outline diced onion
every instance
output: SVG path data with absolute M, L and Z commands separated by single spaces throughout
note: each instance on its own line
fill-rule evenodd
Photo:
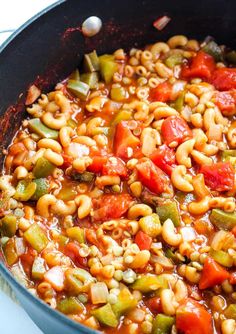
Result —
M 215 234 L 213 238 L 211 243 L 211 247 L 215 250 L 220 250 L 224 248 L 224 247 L 231 248 L 234 242 L 234 237 L 232 233 L 221 230 L 216 233 Z
M 91 299 L 93 304 L 95 304 L 106 303 L 107 301 L 108 295 L 109 295 L 107 286 L 106 285 L 104 282 L 99 282 L 91 284 Z
M 196 236 L 196 234 L 195 230 L 191 227 L 184 227 L 180 230 L 183 240 L 188 242 L 191 241 L 195 240 Z
M 17 255 L 19 256 L 25 253 L 26 249 L 24 239 L 22 238 L 16 238 L 15 241 L 15 246 Z
M 171 269 L 173 268 L 173 264 L 171 260 L 164 256 L 159 256 L 153 255 L 151 258 L 151 260 L 155 263 L 156 263 L 160 264 L 163 268 L 167 269 Z
M 163 16 L 154 21 L 153 25 L 156 29 L 160 31 L 164 29 L 169 22 L 170 22 L 171 18 L 165 15 L 166 16 Z
M 53 267 L 49 270 L 48 270 L 44 276 L 44 278 L 47 282 L 51 284 L 53 288 L 57 291 L 62 291 L 64 288 L 64 273 L 61 267 L 60 266 L 56 266 L 54 267 Z

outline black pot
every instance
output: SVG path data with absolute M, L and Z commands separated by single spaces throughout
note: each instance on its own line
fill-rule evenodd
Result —
M 169 37 L 176 34 L 185 34 L 190 38 L 203 39 L 208 35 L 213 36 L 218 42 L 236 48 L 236 2 L 232 0 L 197 0 L 167 0 L 163 1 L 153 0 L 121 0 L 117 1 L 105 0 L 69 0 L 67 1 L 60 1 L 32 19 L 16 32 L 0 49 L 0 151 L 8 146 L 14 134 L 25 117 L 24 102 L 25 92 L 30 85 L 34 83 L 44 91 L 50 90 L 60 80 L 66 77 L 79 64 L 83 54 L 95 49 L 100 53 L 109 52 L 121 47 L 127 49 L 136 46 L 140 46 L 160 40 L 165 40 Z M 11 285 L 22 305 L 31 317 L 44 333 L 53 334 L 95 333 L 96 332 L 72 321 L 58 312 L 53 310 L 43 302 L 32 295 L 15 280 L 1 260 L 0 265 L 0 272 Z M 94 14 L 103 20 L 103 28 L 99 34 L 91 38 L 85 38 L 78 29 L 84 20 Z M 158 31 L 152 27 L 152 22 L 162 15 L 167 15 L 172 19 L 163 31 Z M 0 152 L 0 162 L 3 163 L 3 156 Z

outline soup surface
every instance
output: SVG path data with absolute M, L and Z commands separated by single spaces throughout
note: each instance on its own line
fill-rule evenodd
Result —
M 29 114 L 7 150 L 4 169 L 0 181 L 0 219 L 1 246 L 7 264 L 14 276 L 32 293 L 72 319 L 103 333 L 143 334 L 210 334 L 215 333 L 236 334 L 236 244 L 235 179 L 236 157 L 236 67 L 236 53 L 218 45 L 209 38 L 202 43 L 182 36 L 173 36 L 166 42 L 158 42 L 143 49 L 131 49 L 127 54 L 122 48 L 109 55 L 98 56 L 95 51 L 85 55 L 82 66 L 47 94 L 42 94 L 37 87 L 31 86 L 26 101 L 26 108 Z

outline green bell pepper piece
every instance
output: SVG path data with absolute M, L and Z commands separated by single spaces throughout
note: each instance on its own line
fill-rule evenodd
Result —
M 231 304 L 225 309 L 224 314 L 227 317 L 225 318 L 232 319 L 236 320 L 236 304 Z
M 213 41 L 211 41 L 205 45 L 202 49 L 202 50 L 210 55 L 218 62 L 223 60 L 223 54 L 221 49 L 218 45 L 218 44 Z
M 84 82 L 85 83 L 92 89 L 96 88 L 99 80 L 99 76 L 97 72 L 92 72 L 90 73 L 85 73 L 81 75 L 81 82 Z
M 73 314 L 80 313 L 83 309 L 84 308 L 82 304 L 79 300 L 78 298 L 74 297 L 69 297 L 63 299 L 58 303 L 57 308 L 59 311 L 65 314 Z
M 45 158 L 43 157 L 42 157 L 38 159 L 33 169 L 33 173 L 36 178 L 43 178 L 48 176 L 52 174 L 52 173 L 56 167 L 55 165 L 54 165 Z
M 89 85 L 81 81 L 72 80 L 68 80 L 67 89 L 71 92 L 76 96 L 81 99 L 81 100 L 86 101 L 88 94 L 90 90 L 90 89 Z
M 85 241 L 85 237 L 84 230 L 78 226 L 74 226 L 76 227 L 71 227 L 66 229 L 66 233 L 68 237 L 79 242 L 80 243 L 84 243 Z
M 227 230 L 231 230 L 232 228 L 236 226 L 236 213 L 229 213 L 219 209 L 213 209 L 209 217 L 210 221 L 216 226 L 221 229 Z
M 180 112 L 182 110 L 184 103 L 185 96 L 185 92 L 182 92 L 175 101 L 174 104 L 174 108 L 178 111 Z
M 222 161 L 229 161 L 235 168 L 236 166 L 236 150 L 224 150 L 223 152 L 222 150 L 221 157 Z
M 40 178 L 38 179 L 34 179 L 33 181 L 36 185 L 36 190 L 32 197 L 31 196 L 31 200 L 37 200 L 44 195 L 48 193 L 50 185 L 49 184 L 48 180 L 45 178 Z
M 170 334 L 171 332 L 172 327 L 175 322 L 175 321 L 174 317 L 169 316 L 159 313 L 154 320 L 153 325 L 152 334 Z
M 7 264 L 10 266 L 17 262 L 18 258 L 18 256 L 16 252 L 15 246 L 15 242 L 13 238 L 12 238 L 7 241 L 7 242 L 3 247 L 3 251 Z
M 91 172 L 86 171 L 82 173 L 79 173 L 73 170 L 71 173 L 71 177 L 75 180 L 79 182 L 84 182 L 89 183 L 93 181 L 95 176 L 95 174 Z
M 76 197 L 77 193 L 75 187 L 70 183 L 68 184 L 63 184 L 61 189 L 57 196 L 60 199 L 64 201 L 68 201 L 72 200 Z
M 75 268 L 71 269 L 68 269 L 65 273 L 65 280 L 67 288 L 70 292 L 71 294 L 75 294 L 77 295 L 82 292 L 83 292 L 83 286 L 84 284 L 88 284 L 94 282 L 94 278 L 91 276 L 89 272 L 83 269 L 79 268 Z
M 232 267 L 233 263 L 233 259 L 227 252 L 220 250 L 218 250 L 210 249 L 209 255 L 217 262 L 222 265 L 226 267 Z
M 109 55 L 105 54 L 99 57 L 100 67 L 100 73 L 102 78 L 107 84 L 111 82 L 114 74 L 118 69 L 118 64 L 115 62 L 114 57 L 113 55 Z
M 100 66 L 99 61 L 99 59 L 95 50 L 93 52 L 84 55 L 84 61 L 83 65 L 85 73 L 86 72 L 94 72 L 99 71 Z
M 227 53 L 225 57 L 227 61 L 231 64 L 235 65 L 236 63 L 236 51 L 229 51 L 231 52 Z
M 118 102 L 125 100 L 127 98 L 127 94 L 125 88 L 123 87 L 112 87 L 111 89 L 110 96 L 111 94 L 111 99 Z
M 16 188 L 16 192 L 13 197 L 17 200 L 20 201 L 27 201 L 31 199 L 35 192 L 37 187 L 37 184 L 33 182 L 31 182 L 24 180 L 20 180 L 22 181 L 19 181 Z
M 116 114 L 111 123 L 112 126 L 115 126 L 122 121 L 129 120 L 132 118 L 132 112 L 127 110 L 122 110 Z
M 16 216 L 12 215 L 8 215 L 3 218 L 2 219 L 0 223 L 0 229 L 3 236 L 12 237 L 15 235 L 17 228 L 17 220 Z
M 79 81 L 80 79 L 80 74 L 78 69 L 77 69 L 73 71 L 69 77 L 69 80 L 74 80 Z
M 71 127 L 72 129 L 76 129 L 78 124 L 74 119 L 70 118 L 67 123 L 67 126 Z
M 91 316 L 92 315 L 102 324 L 111 327 L 117 327 L 118 325 L 118 321 L 114 313 L 110 304 L 109 303 L 97 309 L 93 309 L 91 312 Z
M 37 257 L 34 260 L 32 267 L 32 273 L 31 271 L 32 277 L 32 278 L 36 280 L 40 280 L 43 279 L 45 272 L 46 274 L 45 264 L 45 260 L 43 258 Z
M 161 230 L 161 225 L 160 220 L 158 215 L 154 213 L 154 214 L 149 215 L 141 218 L 139 221 L 139 226 L 143 232 L 144 232 L 153 238 L 160 234 Z
M 137 290 L 143 293 L 148 293 L 154 291 L 155 291 L 161 288 L 165 288 L 168 286 L 165 278 L 162 277 L 164 276 L 158 275 L 160 276 L 148 274 L 141 274 L 139 278 L 132 284 L 130 286 L 133 290 Z
M 35 119 L 30 119 L 28 122 L 29 129 L 33 132 L 40 136 L 42 138 L 57 139 L 58 137 L 59 132 L 56 130 L 54 130 L 44 125 L 39 118 L 33 118 Z
M 40 253 L 47 245 L 49 241 L 47 237 L 44 233 L 42 229 L 36 224 L 38 223 L 33 223 L 24 233 L 24 237 L 27 242 L 38 252 Z
M 133 296 L 128 289 L 122 289 L 119 294 L 118 297 L 118 299 L 116 303 L 112 305 L 112 309 L 117 318 L 119 318 L 123 315 L 127 313 L 136 307 L 138 302 L 137 301 Z
M 174 54 L 165 59 L 165 61 L 164 61 L 166 65 L 170 68 L 172 68 L 177 65 L 181 64 L 183 60 L 183 56 L 182 55 L 177 53 L 178 54 Z
M 161 223 L 164 223 L 167 219 L 171 219 L 174 224 L 176 227 L 180 226 L 180 216 L 177 204 L 175 201 L 170 201 L 172 202 L 167 202 L 158 206 L 157 205 L 156 211 L 160 219 Z

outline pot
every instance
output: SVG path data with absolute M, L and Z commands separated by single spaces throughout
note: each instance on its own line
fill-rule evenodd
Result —
M 61 0 L 30 20 L 6 41 L 0 49 L 0 162 L 2 166 L 4 157 L 1 150 L 8 146 L 26 115 L 24 105 L 25 93 L 30 85 L 34 84 L 45 92 L 51 90 L 56 83 L 70 74 L 81 61 L 83 54 L 96 49 L 99 54 L 111 52 L 120 47 L 127 49 L 166 39 L 173 35 L 180 34 L 185 34 L 190 38 L 203 39 L 208 35 L 212 36 L 219 42 L 235 48 L 236 42 L 236 1 L 211 0 L 205 1 L 181 0 L 177 2 L 173 0 L 160 1 L 156 0 L 120 0 L 115 2 L 108 0 L 88 0 L 84 1 L 72 0 L 65 1 Z M 13 278 L 0 257 L 0 273 L 9 282 L 21 304 L 43 332 L 47 334 L 54 334 L 95 333 L 97 332 L 71 320 L 62 314 L 54 310 L 31 294 Z M 103 27 L 99 34 L 90 38 L 85 38 L 81 32 L 81 23 L 91 15 L 96 15 L 102 19 Z M 153 22 L 164 14 L 172 19 L 163 30 L 159 31 L 152 26 Z

